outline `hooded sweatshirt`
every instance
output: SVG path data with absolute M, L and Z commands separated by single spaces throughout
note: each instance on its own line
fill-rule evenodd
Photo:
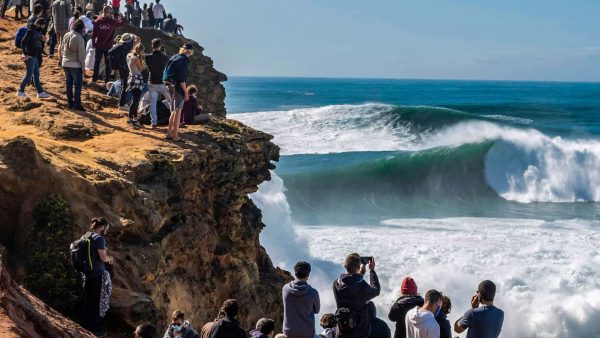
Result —
M 98 49 L 105 50 L 109 50 L 114 44 L 114 34 L 116 29 L 125 25 L 123 17 L 119 17 L 119 19 L 115 20 L 109 17 L 103 17 L 103 16 L 94 21 L 94 28 L 92 32 L 92 42 L 94 47 Z
M 418 306 L 423 306 L 424 300 L 421 296 L 415 295 L 408 295 L 404 296 L 401 296 L 393 305 L 389 312 L 388 317 L 391 321 L 396 322 L 396 328 L 394 338 L 406 338 L 406 333 L 405 318 L 408 311 Z
M 241 328 L 238 321 L 234 319 L 226 318 L 216 322 L 213 327 L 210 333 L 209 338 L 247 338 L 246 332 Z
M 415 307 L 407 313 L 405 321 L 406 325 L 406 332 L 407 338 L 440 338 L 440 327 L 436 321 L 434 316 L 431 312 L 424 310 L 419 307 Z
M 289 338 L 314 338 L 315 334 L 315 314 L 319 313 L 320 309 L 320 300 L 318 291 L 311 287 L 307 282 L 299 281 L 293 281 L 283 286 L 282 293 L 284 308 L 283 333 Z
M 339 338 L 364 338 L 368 336 L 370 331 L 370 321 L 366 303 L 380 294 L 380 287 L 379 280 L 375 271 L 370 271 L 370 284 L 363 279 L 363 275 L 357 274 L 342 274 L 333 284 L 334 297 L 336 301 L 337 308 L 347 308 L 357 315 L 357 326 L 352 333 L 346 334 L 340 334 Z

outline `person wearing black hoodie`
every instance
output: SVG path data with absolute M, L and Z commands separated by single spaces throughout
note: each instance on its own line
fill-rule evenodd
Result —
M 396 322 L 396 328 L 394 338 L 406 338 L 406 332 L 405 319 L 407 312 L 417 306 L 422 307 L 424 304 L 424 299 L 417 294 L 418 290 L 415 281 L 410 277 L 405 277 L 402 282 L 401 289 L 401 294 L 400 298 L 396 300 L 389 312 L 388 317 L 392 322 Z
M 370 272 L 370 284 L 363 279 L 366 272 L 366 265 L 362 263 L 360 255 L 353 253 L 346 257 L 344 264 L 347 273 L 341 274 L 339 278 L 334 281 L 333 286 L 333 290 L 334 296 L 338 310 L 342 308 L 349 309 L 356 322 L 355 327 L 350 333 L 341 333 L 338 338 L 364 338 L 369 335 L 371 326 L 367 309 L 367 302 L 378 296 L 381 290 L 379 280 L 375 270 L 376 265 L 373 256 L 369 260 L 368 265 Z
M 225 314 L 225 318 L 218 321 L 214 324 L 210 332 L 209 338 L 247 338 L 245 331 L 241 327 L 237 319 L 239 309 L 237 301 L 234 299 L 227 299 L 223 304 L 221 311 Z
M 446 296 L 442 294 L 442 304 L 438 314 L 436 314 L 435 318 L 437 322 L 440 327 L 440 338 L 452 338 L 451 326 L 449 321 L 446 316 L 450 313 L 452 305 L 451 304 L 451 300 Z
M 368 338 L 391 338 L 391 332 L 389 326 L 384 321 L 377 317 L 377 312 L 375 304 L 371 300 L 367 304 L 371 325 L 371 330 Z
M 28 25 L 27 30 L 21 41 L 22 53 L 22 59 L 25 64 L 26 72 L 20 85 L 17 94 L 18 97 L 28 97 L 25 93 L 25 88 L 32 80 L 38 93 L 37 97 L 40 99 L 46 99 L 50 97 L 44 90 L 40 81 L 40 67 L 42 56 L 44 38 L 42 31 L 45 20 L 39 17 L 34 23 Z

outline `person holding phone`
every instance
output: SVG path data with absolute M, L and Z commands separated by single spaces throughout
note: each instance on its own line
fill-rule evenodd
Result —
M 485 280 L 479 284 L 477 292 L 471 299 L 471 309 L 467 311 L 460 319 L 455 322 L 454 327 L 455 332 L 461 333 L 468 329 L 467 338 L 497 338 L 500 334 L 504 318 L 504 311 L 494 306 L 494 301 L 496 290 L 496 286 L 491 280 Z
M 360 255 L 354 253 L 347 256 L 344 263 L 346 273 L 341 274 L 339 278 L 334 281 L 333 286 L 334 297 L 336 302 L 338 315 L 344 313 L 347 319 L 350 316 L 352 320 L 347 321 L 342 319 L 338 321 L 338 327 L 341 332 L 338 338 L 363 338 L 369 335 L 371 327 L 367 306 L 367 302 L 377 297 L 380 293 L 381 289 L 378 277 L 375 271 L 376 264 L 374 257 L 369 257 L 368 264 L 364 264 Z M 367 265 L 369 269 L 370 281 L 368 284 L 363 278 L 366 273 Z

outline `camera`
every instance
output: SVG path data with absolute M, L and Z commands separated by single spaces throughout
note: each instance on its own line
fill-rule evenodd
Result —
M 364 257 L 360 257 L 361 263 L 361 264 L 365 265 L 369 264 L 369 263 L 372 259 L 374 257 L 370 256 L 366 256 Z

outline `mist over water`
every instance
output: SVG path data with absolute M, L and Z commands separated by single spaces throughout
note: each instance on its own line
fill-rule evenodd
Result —
M 274 135 L 283 155 L 270 182 L 263 183 L 252 198 L 261 209 L 267 226 L 261 235 L 261 241 L 277 265 L 290 269 L 297 260 L 308 260 L 314 264 L 310 282 L 321 292 L 325 312 L 333 312 L 335 307 L 331 290 L 332 282 L 343 269 L 343 257 L 352 252 L 376 256 L 383 289 L 376 301 L 379 317 L 386 319 L 389 308 L 398 295 L 401 279 L 408 274 L 414 277 L 421 293 L 435 287 L 452 298 L 453 310 L 448 319 L 455 321 L 469 306 L 469 300 L 481 279 L 491 279 L 498 284 L 497 304 L 506 314 L 502 337 L 571 338 L 600 337 L 600 202 L 600 136 L 599 101 L 591 98 L 600 87 L 571 84 L 534 84 L 417 82 L 387 83 L 366 81 L 361 93 L 350 80 L 322 84 L 332 93 L 320 90 L 321 80 L 314 79 L 311 99 L 320 107 L 282 108 L 273 94 L 260 104 L 270 107 L 254 113 L 235 114 L 233 118 Z M 305 106 L 309 99 L 296 99 L 288 93 L 285 104 L 291 107 Z M 379 103 L 364 103 L 373 95 L 372 87 L 385 94 Z M 290 80 L 286 88 L 306 89 L 303 81 Z M 396 94 L 409 91 L 413 96 L 400 103 Z M 344 104 L 337 104 L 346 90 L 349 94 Z M 445 94 L 444 88 L 455 88 Z

